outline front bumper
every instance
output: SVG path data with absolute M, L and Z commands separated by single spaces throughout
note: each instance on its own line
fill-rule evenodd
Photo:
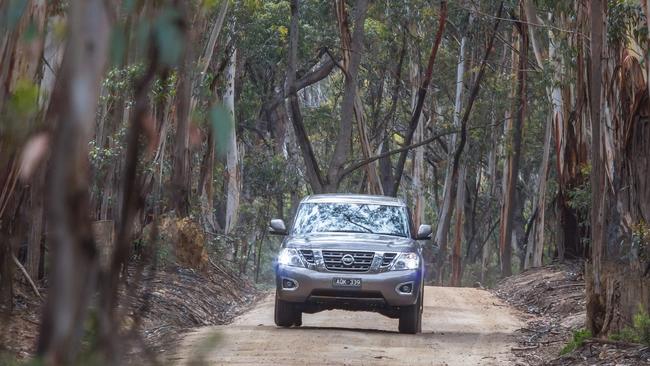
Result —
M 376 273 L 353 273 L 323 272 L 305 268 L 277 265 L 276 280 L 277 296 L 282 300 L 291 302 L 302 303 L 322 301 L 328 298 L 341 301 L 347 300 L 362 303 L 384 303 L 374 305 L 382 305 L 392 307 L 406 306 L 415 304 L 418 298 L 421 286 L 422 275 L 420 270 L 391 271 Z M 352 289 L 333 287 L 332 282 L 333 278 L 353 278 L 362 280 L 361 289 Z M 412 283 L 412 291 L 408 294 L 401 293 L 397 287 L 406 283 Z M 284 278 L 294 281 L 298 285 L 290 289 L 283 288 L 282 282 Z

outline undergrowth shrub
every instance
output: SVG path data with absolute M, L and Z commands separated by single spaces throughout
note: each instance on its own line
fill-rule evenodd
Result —
M 592 332 L 586 329 L 581 329 L 574 332 L 572 338 L 565 346 L 560 353 L 562 355 L 569 353 L 583 345 L 585 341 L 592 337 Z
M 610 337 L 613 340 L 635 343 L 638 343 L 650 346 L 650 316 L 646 310 L 639 304 L 639 310 L 633 317 L 632 326 L 625 328 L 619 332 L 614 334 Z

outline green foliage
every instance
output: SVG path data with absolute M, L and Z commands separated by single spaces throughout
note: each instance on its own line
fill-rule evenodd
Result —
M 639 304 L 638 312 L 633 317 L 632 326 L 625 328 L 618 333 L 614 334 L 610 337 L 613 340 L 628 342 L 633 343 L 639 343 L 650 347 L 650 316 L 646 310 Z
M 165 100 L 165 98 L 173 98 L 176 94 L 176 86 L 178 79 L 178 75 L 175 71 L 169 73 L 166 79 L 157 78 L 154 83 L 152 90 L 154 100 L 158 103 Z
M 585 216 L 588 215 L 591 205 L 591 187 L 589 178 L 591 170 L 591 165 L 584 165 L 580 167 L 580 177 L 584 184 L 574 187 L 572 190 L 568 191 L 568 206 Z
M 592 338 L 592 332 L 586 329 L 581 329 L 574 332 L 572 338 L 565 346 L 560 352 L 561 356 L 571 352 L 580 347 L 584 344 L 584 342 L 590 338 Z
M 608 0 L 607 28 L 607 35 L 609 43 L 628 45 L 628 38 L 633 38 L 638 44 L 646 41 L 648 35 L 647 28 L 645 24 L 645 16 L 638 1 L 630 0 Z
M 117 101 L 120 97 L 129 102 L 132 98 L 136 80 L 142 75 L 143 69 L 143 65 L 139 63 L 122 68 L 114 68 L 109 70 L 102 83 L 107 92 L 101 97 L 100 102 L 108 103 Z

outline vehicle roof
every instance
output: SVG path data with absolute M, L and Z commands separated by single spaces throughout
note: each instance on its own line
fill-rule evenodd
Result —
M 371 204 L 395 206 L 405 206 L 405 203 L 401 199 L 394 197 L 378 195 L 358 194 L 318 194 L 305 197 L 301 202 L 304 203 L 346 203 L 367 204 Z

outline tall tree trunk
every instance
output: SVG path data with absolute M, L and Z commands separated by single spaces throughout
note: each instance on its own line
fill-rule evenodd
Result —
M 207 230 L 215 232 L 218 227 L 214 214 L 213 179 L 213 173 L 215 161 L 215 142 L 213 130 L 209 129 L 206 148 L 200 170 L 199 180 L 197 188 L 197 194 L 199 198 L 201 212 L 205 222 Z M 195 85 L 201 85 L 205 78 L 206 73 L 213 57 L 217 41 L 221 32 L 226 15 L 228 11 L 230 1 L 223 1 L 220 6 L 218 16 L 212 26 L 209 37 L 202 56 L 198 61 L 198 71 L 197 76 L 194 81 Z M 191 98 L 190 116 L 195 109 L 198 101 L 195 95 Z M 196 89 L 193 86 L 192 90 Z
M 457 182 L 454 188 L 456 189 L 456 217 L 454 237 L 454 246 L 452 251 L 451 270 L 451 278 L 450 285 L 459 287 L 461 278 L 461 265 L 462 225 L 464 217 L 465 187 L 465 172 L 466 174 L 465 160 L 461 158 Z M 465 72 L 466 60 L 465 50 L 468 36 L 465 34 L 461 40 L 461 50 L 459 54 L 459 60 L 457 68 L 456 90 L 454 108 L 454 127 L 460 127 L 460 115 L 462 108 Z M 467 33 L 469 33 L 473 22 L 473 14 L 470 14 Z M 453 134 L 451 147 L 455 145 L 455 139 Z M 451 220 L 452 212 L 448 212 Z M 454 174 L 453 167 L 450 174 Z
M 415 231 L 421 225 L 424 219 L 424 191 L 423 186 L 424 182 L 424 155 L 425 147 L 421 146 L 414 149 L 413 163 L 412 166 L 413 207 L 412 216 L 413 224 Z M 412 114 L 417 106 L 417 92 L 420 81 L 420 74 L 419 65 L 415 56 L 416 55 L 412 55 L 410 65 L 411 97 L 411 102 Z M 424 118 L 421 114 L 414 134 L 414 143 L 420 143 L 424 138 Z
M 43 243 L 44 223 L 44 198 L 45 174 L 44 170 L 37 172 L 29 189 L 30 193 L 30 206 L 31 225 L 29 229 L 28 240 L 26 268 L 31 278 L 35 280 L 39 278 L 39 273 L 42 254 L 41 247 Z
M 348 15 L 343 2 L 337 2 L 336 7 L 337 23 L 339 27 L 340 36 L 343 53 L 343 59 L 342 64 L 344 73 L 348 75 L 350 71 L 350 63 L 352 59 L 351 53 L 353 48 L 352 43 L 352 38 L 348 22 Z M 362 101 L 357 87 L 355 91 L 353 109 L 360 141 L 362 155 L 364 159 L 369 159 L 372 150 L 368 137 L 367 124 Z M 379 178 L 377 171 L 377 162 L 372 162 L 364 167 L 366 171 L 368 193 L 373 194 L 383 194 L 383 190 Z
M 540 166 L 538 186 L 538 193 L 535 200 L 535 205 L 538 213 L 535 219 L 533 240 L 529 242 L 529 251 L 527 248 L 527 253 L 525 261 L 525 268 L 541 266 L 543 253 L 545 222 L 546 194 L 546 181 L 548 174 L 548 163 L 550 154 L 551 132 L 554 125 L 561 124 L 563 118 L 561 90 L 559 86 L 561 74 L 561 66 L 557 59 L 555 42 L 553 31 L 549 29 L 548 33 L 549 39 L 549 58 L 554 66 L 553 75 L 553 86 L 546 88 L 547 95 L 551 105 L 552 111 L 551 116 L 545 127 L 545 132 L 542 162 Z M 544 69 L 542 52 L 536 37 L 535 27 L 528 27 L 535 58 L 537 65 L 540 69 Z M 525 0 L 524 5 L 526 17 L 531 24 L 536 25 L 541 25 L 541 20 L 538 18 L 534 4 L 531 0 Z M 552 20 L 552 16 L 549 12 L 549 21 Z
M 446 24 L 447 14 L 447 1 L 441 1 L 440 10 L 439 25 L 434 42 L 430 52 L 427 67 L 418 92 L 417 100 L 408 128 L 404 144 L 405 147 L 411 145 L 414 134 L 422 112 L 426 95 L 433 71 L 433 66 Z M 394 181 L 390 192 L 385 192 L 389 195 L 395 196 L 398 190 L 409 150 L 405 150 L 400 153 L 397 165 L 395 170 Z
M 462 274 L 461 262 L 462 258 L 461 251 L 461 247 L 463 236 L 463 231 L 462 229 L 464 217 L 465 189 L 465 182 L 466 168 L 465 164 L 461 164 L 459 173 L 456 196 L 456 215 L 454 235 L 454 245 L 452 253 L 451 268 L 451 277 L 450 286 L 460 286 Z
M 237 223 L 239 211 L 239 204 L 241 188 L 241 179 L 239 161 L 239 156 L 236 133 L 235 108 L 234 102 L 235 96 L 235 79 L 236 69 L 237 49 L 235 48 L 231 54 L 226 77 L 227 88 L 224 97 L 225 105 L 231 117 L 228 140 L 228 147 L 226 159 L 227 195 L 225 225 L 225 233 L 230 234 Z
M 647 0 L 641 0 L 641 5 L 643 9 L 643 13 L 645 16 L 645 24 L 649 35 L 650 33 L 650 7 Z M 646 90 L 648 91 L 648 95 L 650 95 L 650 62 L 645 62 L 645 78 L 647 81 Z M 646 55 L 650 53 L 650 49 L 646 50 Z
M 438 216 L 439 218 L 434 239 L 434 243 L 440 246 L 440 255 L 438 259 L 439 265 L 439 283 L 442 284 L 443 274 L 442 265 L 444 265 L 448 243 L 448 237 L 453 211 L 452 204 L 453 196 L 452 192 L 453 188 L 452 178 L 453 170 L 453 160 L 456 144 L 456 135 L 452 134 L 449 139 L 449 148 L 448 161 L 443 190 L 443 203 Z M 462 108 L 462 96 L 464 88 L 464 80 L 466 61 L 465 56 L 465 52 L 467 41 L 467 34 L 469 31 L 469 24 L 468 29 L 463 35 L 460 42 L 460 47 L 456 72 L 456 84 L 453 123 L 456 129 L 460 128 L 460 115 Z
M 206 149 L 201 166 L 198 188 L 198 193 L 202 215 L 206 219 L 207 229 L 213 232 L 216 232 L 218 225 L 215 219 L 213 201 L 214 201 L 213 188 L 213 175 L 215 160 L 215 148 L 214 133 L 212 129 L 209 129 Z
M 456 186 L 458 182 L 459 173 L 462 155 L 467 141 L 468 124 L 474 103 L 480 90 L 480 86 L 484 75 L 489 56 L 492 52 L 495 38 L 497 34 L 503 8 L 503 2 L 501 2 L 498 9 L 491 35 L 489 37 L 486 48 L 477 73 L 468 97 L 467 104 L 461 119 L 460 120 L 460 137 L 457 145 L 454 151 L 451 172 L 451 187 Z M 455 202 L 455 196 L 450 197 L 450 205 L 449 214 L 453 213 Z M 440 247 L 446 249 L 446 238 Z M 439 260 L 446 259 L 441 255 Z M 441 264 L 437 267 L 442 268 Z
M 398 60 L 393 71 L 394 79 L 394 85 L 392 89 L 390 106 L 384 119 L 382 128 L 379 132 L 377 141 L 379 141 L 378 154 L 382 154 L 387 153 L 390 149 L 390 137 L 388 134 L 390 127 L 393 124 L 400 94 L 400 90 L 402 83 L 402 74 L 403 62 L 406 54 L 407 46 L 405 31 L 403 32 L 402 43 L 399 53 Z M 390 155 L 379 159 L 379 168 L 382 186 L 384 194 L 390 194 L 394 178 L 392 168 Z
M 95 121 L 95 112 L 104 65 L 108 53 L 109 25 L 104 2 L 99 0 L 71 1 L 69 11 L 69 38 L 63 63 L 64 67 L 53 101 L 59 118 L 57 131 L 52 150 L 52 167 L 48 181 L 50 244 L 52 251 L 52 263 L 53 267 L 49 295 L 44 310 L 37 353 L 50 365 L 70 364 L 79 350 L 80 337 L 87 311 L 87 306 L 94 292 L 97 272 L 97 254 L 91 230 L 91 223 L 87 214 L 89 206 L 88 195 L 88 144 Z
M 528 45 L 528 36 L 525 23 L 519 23 L 519 30 L 520 44 L 518 61 L 517 82 L 518 110 L 513 128 L 512 141 L 512 152 L 508 158 L 508 174 L 505 182 L 504 199 L 501 216 L 500 250 L 501 264 L 501 273 L 503 277 L 511 276 L 512 272 L 511 255 L 512 257 L 512 241 L 513 223 L 516 194 L 516 186 L 518 178 L 521 152 L 523 124 L 524 124 L 526 108 L 526 76 Z M 524 11 L 519 11 L 522 16 Z
M 603 30 L 604 16 L 604 3 L 600 0 L 591 0 L 590 5 L 590 57 L 591 61 L 590 86 L 590 104 L 592 136 L 591 145 L 591 199 L 592 203 L 591 212 L 591 261 L 592 281 L 587 292 L 587 326 L 595 336 L 602 331 L 603 314 L 606 308 L 601 299 L 602 292 L 601 273 L 601 265 L 603 257 L 605 234 L 605 206 L 607 194 L 605 190 L 605 168 L 603 160 L 601 123 L 602 67 Z
M 191 87 L 191 44 L 187 44 L 181 64 L 178 71 L 178 89 L 176 97 L 176 107 L 177 111 L 176 126 L 176 133 L 174 139 L 174 146 L 173 159 L 171 201 L 178 217 L 185 217 L 189 215 L 190 207 L 191 174 L 190 159 L 190 148 L 189 144 L 190 132 L 190 112 L 191 96 L 192 92 Z
M 352 132 L 352 118 L 354 118 L 354 107 L 357 96 L 357 83 L 359 67 L 363 50 L 364 30 L 368 4 L 368 0 L 356 0 L 354 11 L 354 30 L 348 41 L 346 29 L 349 29 L 347 12 L 345 8 L 345 0 L 336 0 L 335 5 L 342 47 L 349 43 L 349 60 L 345 61 L 346 57 L 344 52 L 345 77 L 344 91 L 342 99 L 338 134 L 334 149 L 327 172 L 327 185 L 323 188 L 329 192 L 334 192 L 338 187 L 342 172 L 350 151 Z
M 357 126 L 363 158 L 366 159 L 370 158 L 372 149 L 368 136 L 367 121 L 364 112 L 363 105 L 357 89 L 354 106 L 355 118 L 357 122 Z M 365 166 L 367 180 L 367 190 L 369 194 L 374 194 L 383 195 L 383 188 L 381 184 L 377 168 L 377 162 L 373 162 Z
M 289 109 L 295 136 L 303 157 L 306 171 L 306 176 L 311 188 L 314 193 L 319 193 L 323 192 L 326 181 L 321 172 L 312 146 L 304 125 L 297 93 L 298 90 L 296 78 L 297 66 L 297 53 L 299 37 L 298 27 L 299 23 L 299 0 L 291 0 L 291 18 L 289 34 L 289 55 L 286 80 L 286 86 L 289 102 Z

